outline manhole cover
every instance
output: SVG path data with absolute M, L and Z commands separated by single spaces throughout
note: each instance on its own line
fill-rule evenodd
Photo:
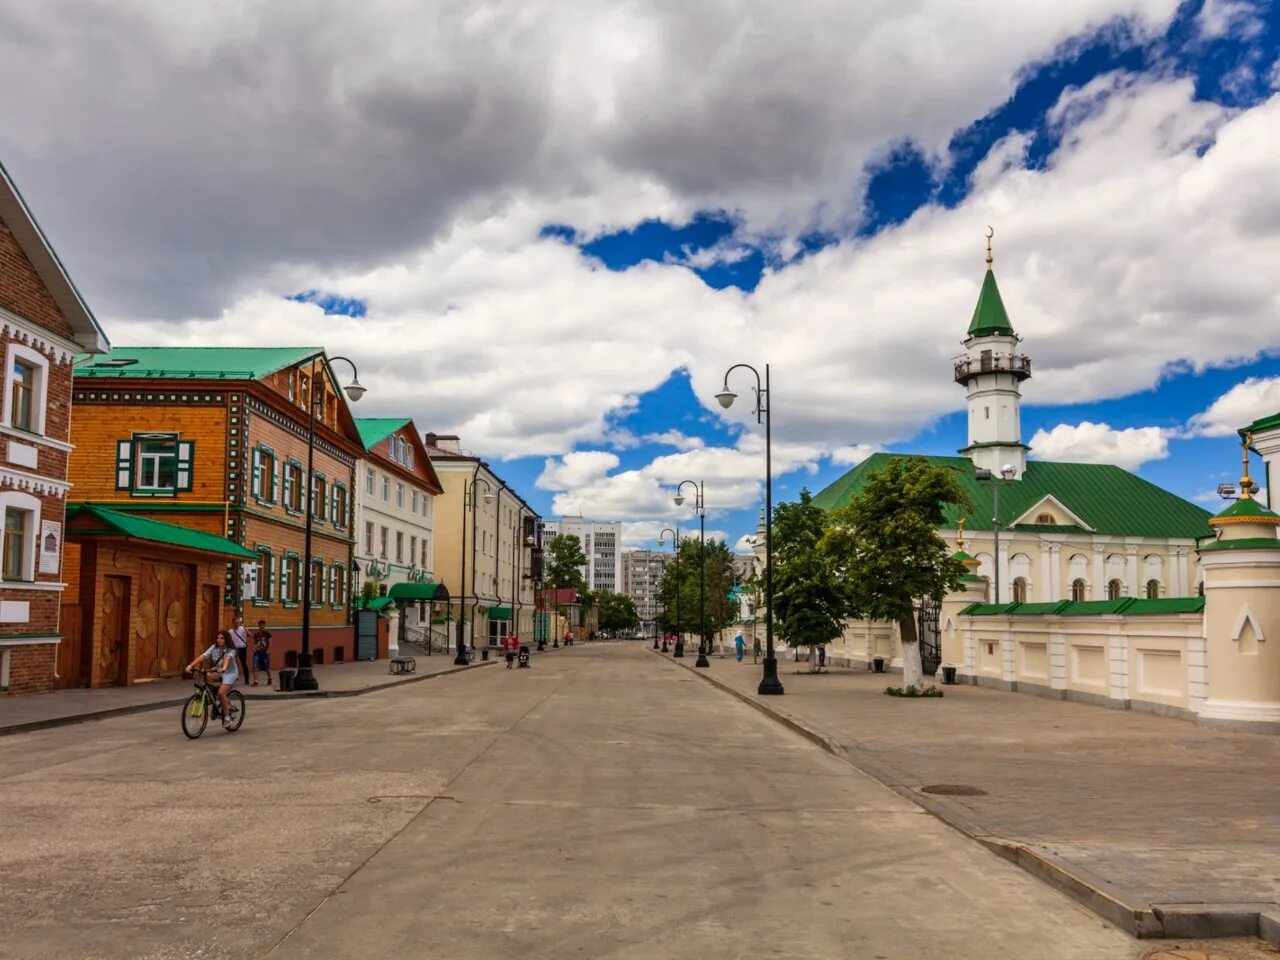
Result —
M 922 787 L 920 792 L 939 795 L 964 796 L 983 796 L 988 795 L 986 791 L 973 786 L 956 784 L 936 784 Z
M 1197 949 L 1173 947 L 1164 947 L 1144 954 L 1141 960 L 1230 960 L 1226 955 L 1215 953 L 1210 953 Z

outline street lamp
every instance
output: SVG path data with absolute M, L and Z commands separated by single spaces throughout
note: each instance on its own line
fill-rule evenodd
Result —
M 699 635 L 698 656 L 694 666 L 700 668 L 709 668 L 710 664 L 707 658 L 707 637 L 705 613 L 705 510 L 704 483 L 700 481 L 685 480 L 680 483 L 673 499 L 677 506 L 683 505 L 685 499 L 682 492 L 685 485 L 692 485 L 695 491 L 694 508 L 699 517 L 700 532 L 699 541 Z
M 1000 527 L 999 492 L 1001 484 L 995 477 L 991 470 L 984 468 L 976 468 L 974 475 L 977 481 L 991 481 L 993 493 L 993 510 L 994 552 L 993 567 L 994 571 L 993 586 L 994 590 L 993 603 L 1000 604 L 1000 562 L 999 539 Z M 1010 464 L 1006 464 L 1000 470 L 999 475 L 1005 481 L 1012 480 L 1016 474 L 1016 468 Z
M 674 530 L 665 527 L 661 532 L 658 542 L 659 546 L 665 546 L 665 535 L 670 533 L 672 537 L 673 549 L 673 559 L 672 564 L 675 588 L 675 606 L 676 644 L 673 656 L 683 657 L 683 648 L 680 630 L 679 601 L 680 591 L 680 583 L 678 577 L 678 554 L 680 538 L 678 525 Z
M 316 390 L 316 362 L 321 361 L 332 377 L 331 364 L 339 359 L 351 366 L 353 372 L 352 381 L 343 389 L 351 401 L 357 401 L 368 391 L 359 383 L 356 365 L 350 359 L 340 356 L 327 358 L 322 350 L 302 362 L 310 362 L 310 394 L 308 398 L 307 469 L 305 499 L 304 545 L 301 640 L 301 648 L 294 680 L 294 689 L 300 691 L 317 691 L 319 686 L 314 674 L 310 646 L 310 621 L 312 582 L 312 519 L 317 506 L 315 499 L 316 489 L 314 475 L 315 413 L 317 402 L 323 403 L 325 390 Z
M 722 390 L 715 395 L 722 408 L 729 409 L 737 398 L 737 394 L 730 390 L 728 382 L 730 374 L 740 367 L 750 370 L 756 377 L 755 393 L 756 399 L 754 412 L 758 423 L 763 423 L 765 431 L 766 469 L 766 538 L 765 549 L 766 567 L 765 604 L 767 609 L 766 620 L 766 655 L 762 678 L 758 687 L 758 695 L 783 695 L 784 689 L 777 674 L 777 663 L 774 653 L 772 607 L 772 487 L 771 464 L 771 416 L 770 367 L 765 363 L 763 383 L 759 372 L 750 364 L 735 364 L 726 371 Z
M 460 614 L 457 631 L 457 652 L 454 661 L 456 665 L 466 665 L 468 661 L 467 645 L 463 635 L 468 619 L 465 615 L 467 556 L 466 538 L 467 534 L 467 511 L 471 512 L 472 551 L 474 552 L 475 528 L 475 485 L 481 482 L 485 487 L 483 498 L 486 504 L 491 504 L 496 497 L 491 486 L 485 478 L 479 477 L 477 472 L 470 481 L 465 482 L 462 510 L 461 586 L 459 600 Z M 474 646 L 474 610 L 471 624 L 472 634 L 472 646 Z M 473 559 L 473 581 L 474 579 L 474 557 Z

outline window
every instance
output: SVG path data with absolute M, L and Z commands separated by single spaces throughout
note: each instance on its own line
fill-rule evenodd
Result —
M 1077 577 L 1071 584 L 1071 600 L 1077 602 L 1086 600 L 1086 581 Z
M 172 496 L 178 491 L 189 491 L 192 487 L 193 442 L 179 440 L 178 435 L 171 433 L 137 433 L 129 440 L 117 442 L 117 489 L 126 490 L 137 496 Z
M 335 527 L 341 528 L 347 526 L 347 510 L 348 504 L 347 489 L 343 484 L 335 483 L 332 488 L 331 499 L 331 521 Z
M 295 553 L 289 553 L 281 558 L 280 589 L 280 601 L 287 606 L 296 605 L 300 602 L 301 590 L 301 563 L 300 556 Z
M 387 527 L 383 526 L 380 529 L 380 556 L 383 560 L 388 558 L 388 550 L 389 532 Z
M 1013 602 L 1018 603 L 1025 603 L 1027 600 L 1027 580 L 1021 576 L 1014 579 L 1012 584 Z
M 395 551 L 396 559 L 397 563 L 403 563 L 403 558 L 404 536 L 403 532 L 397 531 L 395 537 L 396 550 Z
M 426 538 L 423 538 L 421 545 L 421 555 L 420 564 L 423 570 L 428 569 L 428 542 Z
M 310 606 L 314 608 L 322 605 L 324 601 L 325 585 L 325 568 L 323 560 L 319 558 L 313 558 L 311 562 L 310 593 Z
M 17 343 L 10 343 L 7 349 L 6 386 L 4 398 L 4 420 L 10 427 L 36 434 L 43 434 L 48 376 L 48 360 L 36 349 Z
M 369 496 L 373 496 L 375 494 L 376 486 L 376 476 L 374 468 L 367 468 L 366 473 L 366 491 Z
M 26 511 L 10 508 L 5 511 L 4 520 L 3 551 L 3 563 L 2 576 L 5 581 L 22 581 L 28 579 L 25 575 L 27 566 L 28 538 L 27 530 L 29 525 Z
M 287 376 L 287 394 L 288 398 L 291 402 L 296 400 L 295 371 L 290 370 Z
M 258 557 L 255 563 L 257 584 L 252 603 L 257 606 L 267 606 L 272 600 L 272 587 L 273 559 L 271 549 L 265 546 L 257 546 Z
M 277 468 L 276 460 L 272 449 L 265 447 L 259 446 L 253 450 L 252 461 L 251 493 L 259 501 L 265 503 L 272 503 L 276 502 Z
M 1146 599 L 1158 599 L 1160 595 L 1160 582 L 1156 579 L 1149 579 L 1146 584 Z
M 1107 600 L 1117 600 L 1121 598 L 1122 594 L 1122 582 L 1118 579 L 1111 579 L 1107 586 Z
M 323 474 L 317 472 L 312 474 L 310 507 L 313 518 L 323 521 L 326 513 L 325 508 L 327 501 L 327 483 Z
M 346 578 L 346 569 L 341 563 L 335 563 L 331 569 L 330 590 L 330 605 L 335 608 L 340 608 L 346 605 L 347 601 Z
M 396 505 L 399 509 L 404 507 L 404 500 L 405 488 L 403 483 L 397 483 L 396 488 Z
M 385 502 L 389 502 L 390 498 L 390 482 L 389 477 L 383 475 L 382 500 Z
M 299 374 L 299 404 L 306 410 L 310 397 L 310 377 L 304 374 Z
M 1055 521 L 1053 515 L 1049 513 L 1040 513 L 1036 519 L 1036 524 L 1053 524 Z
M 416 514 L 419 508 L 419 495 L 416 489 L 412 491 L 411 498 L 411 510 Z
M 374 524 L 371 522 L 365 522 L 365 553 L 370 556 L 373 556 Z
M 412 535 L 410 536 L 409 555 L 409 564 L 413 564 L 417 555 L 417 537 Z
M 285 466 L 284 477 L 284 506 L 288 512 L 299 514 L 303 513 L 303 496 L 304 474 L 301 462 L 291 461 Z

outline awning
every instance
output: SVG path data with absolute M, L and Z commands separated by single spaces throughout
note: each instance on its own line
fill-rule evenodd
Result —
M 175 524 L 163 522 L 89 503 L 70 503 L 66 513 L 66 535 L 68 540 L 81 540 L 102 537 L 118 537 L 165 545 L 173 548 L 216 555 L 233 560 L 256 560 L 259 555 L 226 538 Z
M 364 605 L 363 609 L 371 611 L 378 611 L 390 606 L 393 602 L 392 598 L 389 596 L 379 596 L 374 598 Z
M 447 601 L 449 597 L 448 591 L 444 584 L 430 582 L 403 582 L 392 585 L 388 592 L 387 597 L 393 600 L 412 601 Z
M 512 619 L 512 609 L 508 606 L 496 606 L 489 609 L 488 616 L 490 620 L 506 620 L 508 621 Z

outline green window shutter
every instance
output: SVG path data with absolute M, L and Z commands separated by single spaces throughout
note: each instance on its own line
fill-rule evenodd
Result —
M 289 509 L 292 499 L 292 492 L 294 480 L 294 470 L 287 464 L 284 468 L 283 479 L 283 493 L 282 497 L 284 505 Z
M 330 495 L 329 514 L 331 523 L 335 526 L 341 526 L 341 521 L 339 505 L 339 487 L 335 485 L 331 488 Z
M 270 492 L 269 500 L 273 503 L 277 502 L 280 485 L 280 476 L 281 464 L 279 460 L 273 457 Z
M 261 470 L 262 464 L 260 451 L 256 449 L 252 452 L 251 471 L 251 492 L 254 497 L 262 498 L 262 483 Z
M 117 442 L 117 460 L 116 467 L 117 471 L 116 484 L 116 490 L 129 490 L 132 486 L 133 462 L 132 456 L 133 452 L 133 442 L 125 439 Z
M 180 491 L 188 491 L 192 490 L 193 442 L 189 441 L 180 441 L 177 446 L 176 489 Z

